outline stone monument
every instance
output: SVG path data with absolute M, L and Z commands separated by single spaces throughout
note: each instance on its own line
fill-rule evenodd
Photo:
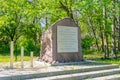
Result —
M 65 18 L 63 19 L 58 21 L 46 30 L 43 34 L 41 40 L 41 48 L 40 59 L 46 62 L 48 62 L 52 64 L 56 63 L 71 62 L 77 62 L 82 60 L 82 56 L 81 43 L 81 34 L 80 29 L 76 23 L 70 18 Z

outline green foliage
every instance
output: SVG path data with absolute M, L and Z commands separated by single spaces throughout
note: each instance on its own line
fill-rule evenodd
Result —
M 90 46 L 94 45 L 93 44 L 94 38 L 91 36 L 84 36 L 86 37 L 82 39 L 82 48 L 85 49 L 90 49 Z
M 9 44 L 5 44 L 7 45 L 0 45 L 0 54 L 5 55 L 10 55 L 7 53 L 10 53 L 10 48 Z
M 30 51 L 34 51 L 35 45 L 34 47 L 34 43 L 32 39 L 28 39 L 24 38 L 23 37 L 22 42 L 20 42 L 18 46 L 18 50 L 20 50 L 22 46 L 24 47 L 25 55 L 30 55 Z
M 40 56 L 40 44 L 36 44 L 35 47 L 35 51 L 34 49 L 35 53 L 34 51 L 35 54 L 33 55 L 38 56 Z
M 119 27 L 118 28 L 120 21 L 119 22 L 120 10 L 120 6 L 119 2 L 112 0 L 64 0 L 0 0 L 1 5 L 0 6 L 0 45 L 2 45 L 0 48 L 0 52 L 4 54 L 4 51 L 8 51 L 7 54 L 9 51 L 9 46 L 8 48 L 10 41 L 14 40 L 15 46 L 15 51 L 16 55 L 19 55 L 21 46 L 25 47 L 25 55 L 29 55 L 30 51 L 34 51 L 35 55 L 39 55 L 40 51 L 40 43 L 41 37 L 44 31 L 51 25 L 58 20 L 65 17 L 69 17 L 71 18 L 80 26 L 82 34 L 82 48 L 85 50 L 91 51 L 90 48 L 93 45 L 97 46 L 97 50 L 99 51 L 103 51 L 102 48 L 107 42 L 108 46 L 108 50 L 111 45 L 113 45 L 112 41 L 113 35 L 117 38 L 114 39 L 117 45 L 119 33 L 118 31 Z M 115 31 L 111 30 L 113 25 L 115 27 Z M 5 47 L 2 46 L 7 46 Z

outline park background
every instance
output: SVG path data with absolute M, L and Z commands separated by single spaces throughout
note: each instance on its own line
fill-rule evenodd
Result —
M 39 58 L 41 46 L 40 48 L 41 37 L 45 30 L 47 30 L 52 24 L 61 19 L 65 17 L 69 17 L 73 19 L 79 26 L 81 30 L 82 42 L 82 51 L 85 56 L 83 57 L 86 58 L 104 58 L 108 59 L 112 57 L 117 58 L 117 60 L 119 60 L 120 46 L 120 0 L 0 0 L 1 5 L 0 6 L 0 62 L 9 61 L 10 49 L 10 42 L 14 40 L 14 49 L 15 61 L 19 60 L 20 50 L 21 50 L 21 46 L 23 46 L 25 51 L 25 56 L 29 56 L 30 55 L 30 51 L 34 51 L 34 56 L 38 56 Z M 26 57 L 26 61 L 30 58 Z

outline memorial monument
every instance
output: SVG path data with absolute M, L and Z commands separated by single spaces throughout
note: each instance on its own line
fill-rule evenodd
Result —
M 52 64 L 56 63 L 71 62 L 77 62 L 82 60 L 83 59 L 82 57 L 81 42 L 81 34 L 80 29 L 76 23 L 70 18 L 65 18 L 63 19 L 58 21 L 46 30 L 43 34 L 41 40 L 41 48 L 40 59 L 46 62 L 48 62 Z

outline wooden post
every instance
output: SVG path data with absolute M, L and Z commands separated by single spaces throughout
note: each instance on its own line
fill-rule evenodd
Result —
M 24 68 L 24 47 L 21 47 L 21 68 Z
M 33 54 L 32 50 L 30 54 L 31 58 L 31 66 L 33 69 Z
M 13 68 L 14 56 L 14 43 L 15 42 L 11 41 L 10 46 L 10 68 Z

